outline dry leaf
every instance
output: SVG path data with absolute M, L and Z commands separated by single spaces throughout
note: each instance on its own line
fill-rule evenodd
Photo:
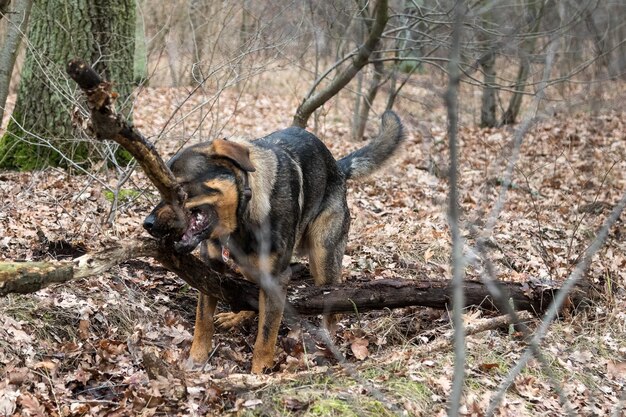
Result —
M 351 344 L 351 350 L 357 360 L 363 360 L 369 356 L 368 346 L 370 342 L 364 338 L 356 338 Z
M 610 378 L 615 379 L 626 380 L 626 362 L 618 361 L 607 361 L 607 374 Z
M 497 363 L 482 363 L 478 365 L 479 370 L 483 372 L 487 373 L 494 369 L 498 369 L 499 368 L 499 364 Z
M 16 403 L 17 399 L 20 395 L 20 391 L 6 388 L 0 390 L 0 415 L 5 416 L 11 416 L 14 412 L 16 408 Z

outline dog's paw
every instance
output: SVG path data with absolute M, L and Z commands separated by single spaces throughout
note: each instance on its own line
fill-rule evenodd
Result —
M 210 340 L 199 338 L 193 341 L 189 354 L 187 361 L 185 362 L 185 366 L 188 370 L 192 370 L 202 368 L 208 361 L 212 346 Z
M 229 312 L 219 313 L 215 315 L 215 324 L 220 328 L 224 330 L 230 329 L 241 325 L 247 321 L 254 317 L 255 313 L 251 311 L 242 311 L 237 313 Z
M 267 345 L 261 346 L 255 345 L 255 349 L 254 349 L 251 369 L 251 373 L 256 374 L 262 374 L 272 369 L 274 365 L 274 356 L 275 350 L 273 345 Z
M 203 369 L 207 362 L 206 360 L 198 362 L 191 357 L 186 358 L 188 359 L 184 362 L 184 369 L 188 371 L 198 371 Z

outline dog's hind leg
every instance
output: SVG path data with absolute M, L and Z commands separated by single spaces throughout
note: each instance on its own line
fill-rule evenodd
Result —
M 307 240 L 309 251 L 309 261 L 315 285 L 339 284 L 342 280 L 341 270 L 343 257 L 347 241 L 350 219 L 345 200 L 338 198 L 334 204 L 322 211 L 310 225 L 307 235 Z M 324 327 L 332 334 L 339 315 L 326 313 L 324 317 Z

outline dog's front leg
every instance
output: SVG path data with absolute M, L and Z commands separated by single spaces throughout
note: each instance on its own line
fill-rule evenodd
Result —
M 275 284 L 268 286 L 263 286 L 259 293 L 259 320 L 257 337 L 254 348 L 251 373 L 260 374 L 266 369 L 272 368 L 273 363 L 278 333 L 284 310 L 286 291 L 282 285 Z
M 201 293 L 200 292 L 198 299 L 196 311 L 196 319 L 194 329 L 194 335 L 189 357 L 191 366 L 204 364 L 208 359 L 212 346 L 212 339 L 214 332 L 214 314 L 217 303 L 217 298 Z

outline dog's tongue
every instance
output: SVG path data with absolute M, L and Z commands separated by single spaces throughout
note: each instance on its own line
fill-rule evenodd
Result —
M 202 213 L 198 212 L 199 213 L 193 213 L 190 217 L 187 228 L 185 232 L 181 238 L 181 242 L 186 243 L 190 241 L 196 233 L 202 231 L 203 225 L 203 221 L 205 217 Z
M 193 250 L 201 241 L 199 234 L 209 225 L 209 219 L 203 212 L 194 212 L 190 217 L 187 229 L 175 245 L 175 249 L 180 252 L 185 252 Z

